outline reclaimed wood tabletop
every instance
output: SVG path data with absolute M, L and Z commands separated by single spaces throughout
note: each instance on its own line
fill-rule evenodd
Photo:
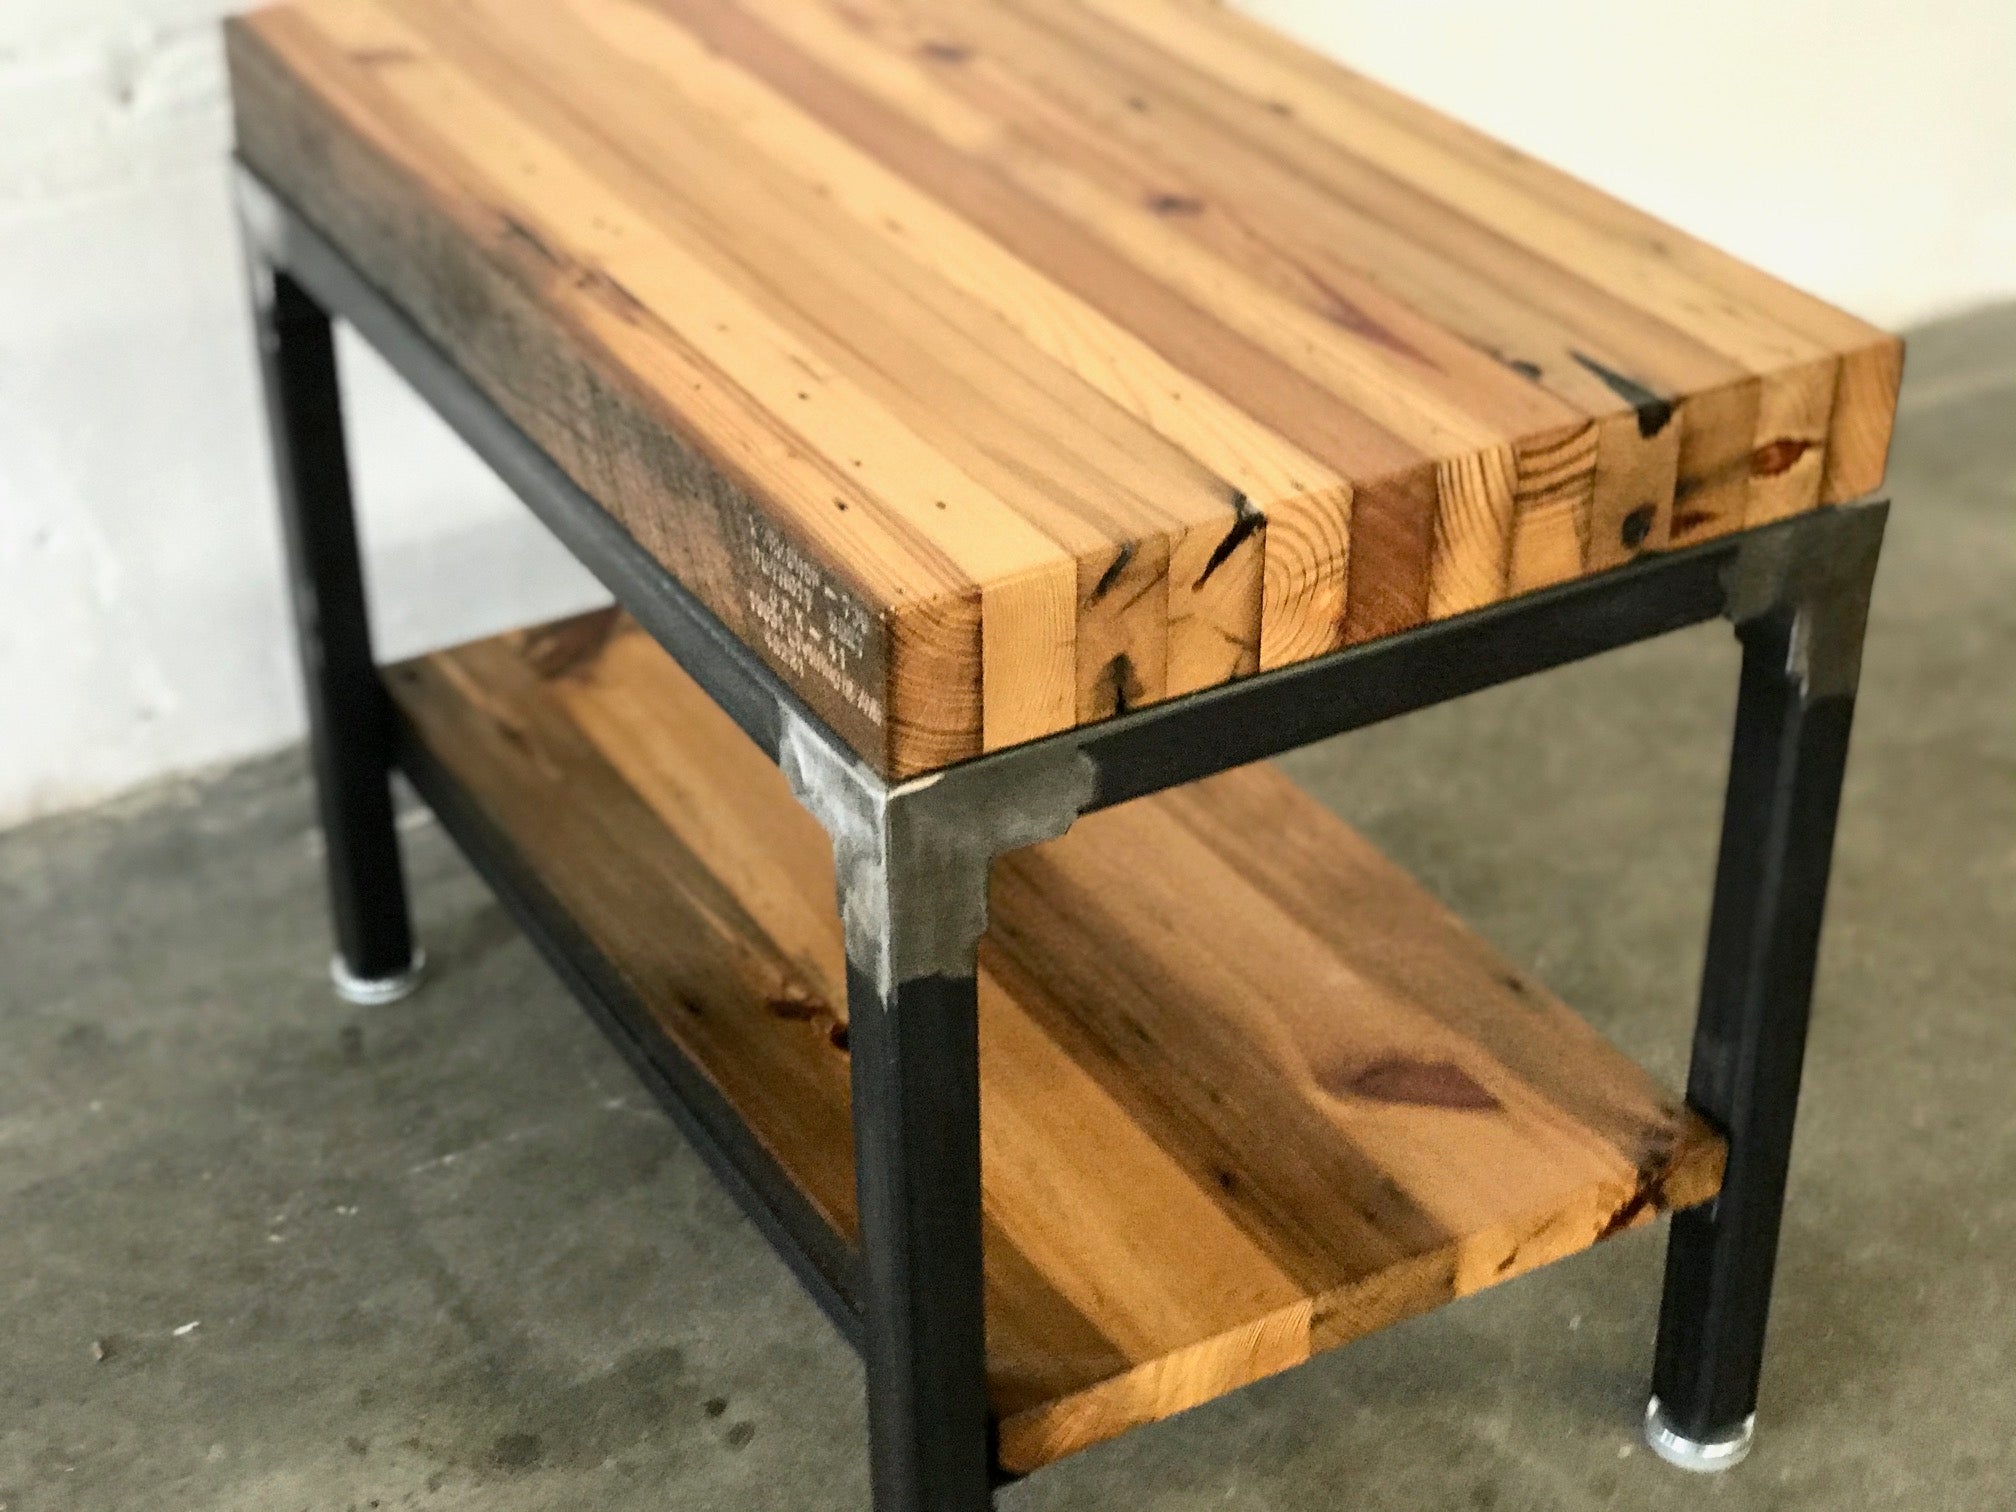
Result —
M 230 24 L 240 155 L 363 271 L 502 410 L 884 775 L 903 777 L 1874 490 L 1883 474 L 1902 358 L 1895 338 L 1207 0 L 299 0 Z

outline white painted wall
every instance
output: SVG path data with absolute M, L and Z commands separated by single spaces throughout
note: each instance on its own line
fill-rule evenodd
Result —
M 0 823 L 292 740 L 299 725 L 232 224 L 222 169 L 228 132 L 214 22 L 227 0 L 0 0 Z M 2016 291 L 2016 9 L 2001 0 L 1936 0 L 1909 8 L 1871 0 L 1696 0 L 1683 7 L 1549 0 L 1508 7 L 1470 0 L 1394 5 L 1382 0 L 1248 0 L 1258 13 L 1365 68 L 1879 320 L 1897 324 Z M 596 591 L 366 354 L 345 351 L 383 650 L 395 653 L 591 603 Z
M 0 0 L 0 823 L 92 799 L 152 777 L 275 747 L 296 738 L 301 723 L 233 216 L 222 168 L 230 137 L 215 22 L 226 0 Z M 368 353 L 348 344 L 343 354 L 383 651 L 398 654 L 590 604 L 597 590 Z
M 1697 0 L 1647 5 L 1621 0 L 1413 0 L 1243 0 L 1246 8 L 1305 41 L 1848 308 L 1892 328 L 2016 293 L 2016 9 L 2008 0 Z

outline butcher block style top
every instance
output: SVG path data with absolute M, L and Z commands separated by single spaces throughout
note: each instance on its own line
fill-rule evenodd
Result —
M 1882 479 L 1902 356 L 1894 338 L 1205 0 L 300 0 L 230 27 L 241 155 L 411 317 L 462 371 L 882 773 L 899 778 L 1875 489 Z

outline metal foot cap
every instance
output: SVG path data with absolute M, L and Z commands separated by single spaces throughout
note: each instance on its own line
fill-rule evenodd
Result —
M 426 964 L 425 951 L 416 948 L 412 961 L 404 971 L 383 978 L 365 978 L 353 975 L 339 953 L 332 961 L 329 973 L 337 994 L 345 1001 L 360 1006 L 382 1006 L 403 1000 L 417 990 L 424 976 Z
M 1755 1414 L 1750 1415 L 1735 1429 L 1723 1437 L 1706 1441 L 1695 1440 L 1677 1431 L 1667 1419 L 1659 1399 L 1654 1395 L 1647 1404 L 1644 1426 L 1645 1442 L 1659 1458 L 1680 1469 L 1698 1473 L 1717 1473 L 1734 1467 L 1748 1455 L 1754 1442 Z

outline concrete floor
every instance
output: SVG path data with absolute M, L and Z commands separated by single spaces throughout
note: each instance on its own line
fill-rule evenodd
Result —
M 860 1380 L 855 1362 L 423 815 L 412 815 L 410 858 L 435 977 L 409 1004 L 359 1012 L 330 1001 L 309 793 L 292 756 L 0 835 L 0 1509 L 825 1509 L 865 1509 Z M 1475 1509 L 1991 1509 L 2016 1503 L 2016 1002 L 2016 308 L 1925 332 L 1917 340 L 1834 894 L 1757 1454 L 1736 1474 L 1706 1483 L 1663 1467 L 1636 1445 L 1663 1239 L 1644 1232 L 1060 1465 L 1003 1495 L 1005 1509 Z M 1713 626 L 1301 753 L 1290 767 L 1664 1077 L 1682 1077 L 1736 665 L 1731 637 Z

